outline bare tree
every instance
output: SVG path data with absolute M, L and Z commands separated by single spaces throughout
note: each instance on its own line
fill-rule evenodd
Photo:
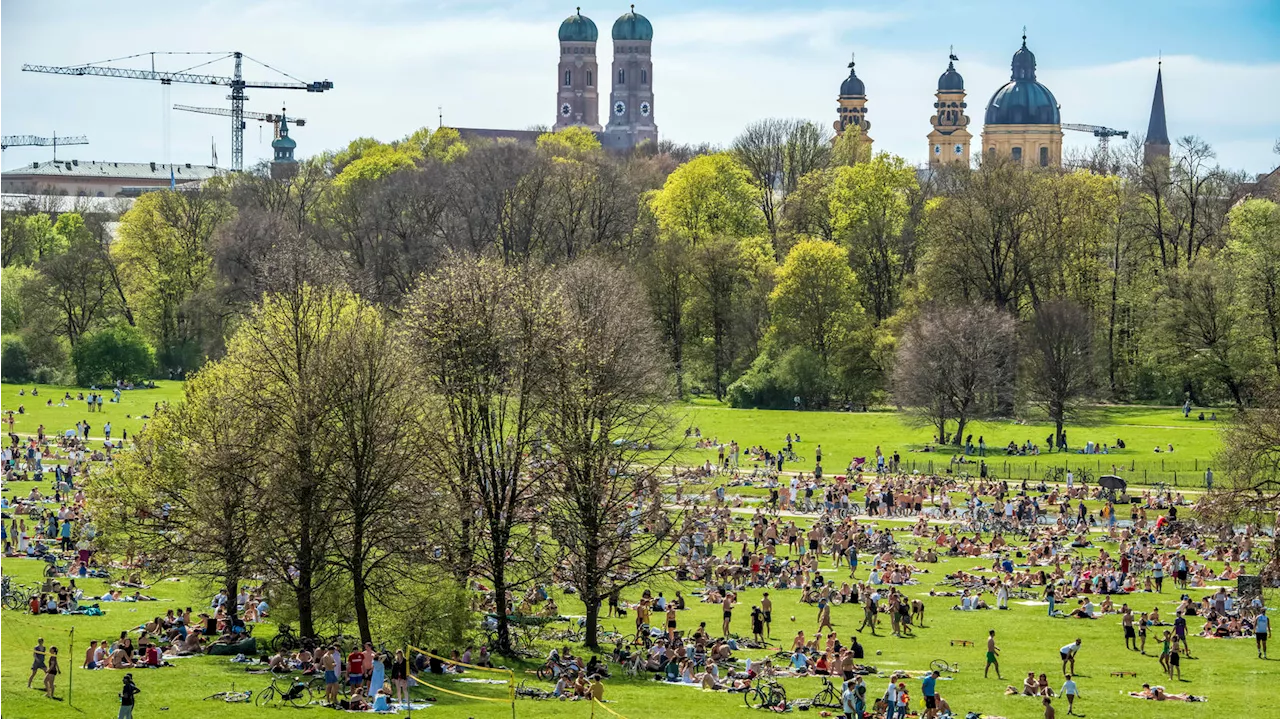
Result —
M 1093 327 L 1088 313 L 1080 306 L 1067 300 L 1058 299 L 1041 303 L 1025 329 L 1024 354 L 1027 361 L 1026 390 L 1032 401 L 1044 409 L 1055 426 L 1055 438 L 1062 436 L 1065 421 L 1076 411 L 1078 401 L 1086 397 L 1094 389 L 1095 367 L 1093 353 Z
M 405 317 L 427 389 L 440 405 L 443 426 L 427 447 L 428 460 L 464 488 L 454 494 L 475 504 L 459 506 L 459 511 L 476 510 L 479 519 L 474 550 L 475 571 L 491 581 L 500 653 L 510 654 L 509 614 L 512 592 L 539 573 L 529 521 L 537 514 L 541 487 L 540 474 L 525 461 L 534 448 L 544 393 L 548 342 L 554 335 L 557 298 L 544 276 L 528 268 L 505 266 L 492 261 L 459 256 L 421 283 L 411 296 Z
M 565 305 L 558 341 L 552 346 L 544 431 L 553 471 L 545 515 L 564 558 L 561 572 L 577 588 L 586 608 L 585 644 L 596 647 L 600 602 L 609 594 L 644 581 L 664 571 L 675 540 L 674 522 L 666 514 L 646 532 L 640 531 L 647 487 L 676 449 L 670 444 L 676 424 L 668 409 L 667 382 L 659 340 L 633 276 L 600 260 L 584 260 L 567 268 L 558 276 L 560 295 Z M 650 502 L 661 503 L 661 496 L 650 495 Z
M 959 445 L 967 422 L 990 414 L 1006 403 L 1011 394 L 1016 362 L 1016 340 L 1013 319 L 994 307 L 981 306 L 927 307 L 907 328 L 896 354 L 893 375 L 894 396 L 900 405 L 910 408 L 917 420 L 938 429 L 938 442 L 946 442 L 948 422 L 953 421 L 958 425 L 952 443 Z
M 831 151 L 831 132 L 817 124 L 807 120 L 769 118 L 749 124 L 734 141 L 731 151 L 734 157 L 751 173 L 760 194 L 759 200 L 776 253 L 780 253 L 778 238 L 779 226 L 790 194 L 796 190 L 802 177 L 811 171 L 826 167 Z

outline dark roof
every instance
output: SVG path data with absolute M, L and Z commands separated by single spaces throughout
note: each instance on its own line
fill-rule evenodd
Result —
M 985 124 L 1060 124 L 1059 105 L 1050 90 L 1036 80 L 1036 60 L 1034 54 L 1027 48 L 1025 35 L 1021 48 L 1014 54 L 1011 65 L 1011 81 L 996 91 L 987 105 Z
M 1168 136 L 1162 84 L 1162 70 L 1158 67 L 1157 78 L 1153 98 L 1148 128 L 1146 135 L 1146 143 L 1170 145 Z
M 856 76 L 855 66 L 855 62 L 851 61 L 848 65 L 850 72 L 849 76 L 841 83 L 840 96 L 865 96 L 865 86 L 862 80 Z
M 596 42 L 598 37 L 597 27 L 591 19 L 582 15 L 579 7 L 577 13 L 570 16 L 563 21 L 559 29 L 558 35 L 560 42 Z
M 964 81 L 962 76 L 954 67 L 954 61 L 949 62 L 947 70 L 939 77 L 937 89 L 940 91 L 964 91 Z
M 463 141 L 482 140 L 501 140 L 506 139 L 524 143 L 534 143 L 540 135 L 545 134 L 541 131 L 493 129 L 481 128 L 453 128 L 458 132 L 460 137 Z
M 31 175 L 51 177 L 68 177 L 169 180 L 172 173 L 177 182 L 208 179 L 223 171 L 215 167 L 189 164 L 171 164 L 136 162 L 113 162 L 62 160 L 28 164 L 5 171 L 5 175 L 22 176 Z
M 637 41 L 651 41 L 653 37 L 653 29 L 649 20 L 634 11 L 634 5 L 631 5 L 631 11 L 619 17 L 615 22 L 612 28 L 612 36 L 613 40 Z

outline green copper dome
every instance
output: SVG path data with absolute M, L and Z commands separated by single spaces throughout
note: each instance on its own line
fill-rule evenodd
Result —
M 652 41 L 653 31 L 650 21 L 642 15 L 635 13 L 633 4 L 631 11 L 619 17 L 615 22 L 612 29 L 612 40 L 631 41 Z
M 561 42 L 596 42 L 598 37 L 597 27 L 591 19 L 582 15 L 578 7 L 577 12 L 564 20 L 560 26 L 558 35 Z

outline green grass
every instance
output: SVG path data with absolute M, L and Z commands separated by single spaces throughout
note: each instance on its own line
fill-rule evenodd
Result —
M 46 435 L 51 436 L 75 429 L 77 421 L 86 420 L 91 424 L 91 438 L 102 438 L 102 427 L 108 421 L 112 422 L 112 438 L 119 438 L 122 430 L 127 430 L 131 436 L 143 427 L 146 421 L 142 416 L 154 414 L 155 403 L 174 402 L 181 400 L 183 383 L 178 381 L 158 381 L 156 389 L 141 389 L 122 391 L 120 404 L 110 402 L 113 396 L 111 390 L 104 390 L 103 411 L 88 412 L 86 401 L 75 399 L 80 393 L 89 394 L 84 388 L 49 385 L 19 385 L 7 383 L 0 385 L 0 406 L 5 418 L 4 430 L 8 431 L 7 417 L 9 411 L 15 412 L 13 431 L 19 434 L 35 434 L 39 426 L 43 424 Z M 38 388 L 39 396 L 31 396 L 32 387 Z M 71 398 L 64 400 L 65 393 L 70 393 Z M 24 409 L 23 414 L 17 414 L 19 407 Z M 67 407 L 57 406 L 65 400 Z M 19 397 L 18 391 L 24 391 L 25 395 Z M 47 404 L 52 399 L 53 407 Z
M 1013 603 L 1011 612 L 950 612 L 954 599 L 926 595 L 948 572 L 981 568 L 990 560 L 950 558 L 934 566 L 907 593 L 927 604 L 927 620 L 912 639 L 860 636 L 868 651 L 866 662 L 885 670 L 921 670 L 938 657 L 961 666 L 953 681 L 939 682 L 939 690 L 960 714 L 971 711 L 1017 719 L 1039 718 L 1043 710 L 1036 699 L 1003 696 L 1005 684 L 1018 685 L 1028 671 L 1048 673 L 1056 691 L 1061 684 L 1057 648 L 1078 636 L 1085 640 L 1078 663 L 1082 700 L 1076 707 L 1087 716 L 1135 719 L 1275 715 L 1262 682 L 1280 675 L 1280 665 L 1255 659 L 1252 640 L 1191 640 L 1197 659 L 1183 662 L 1185 684 L 1166 681 L 1155 658 L 1124 650 L 1118 617 L 1089 621 L 1048 618 L 1043 608 Z M 50 701 L 24 685 L 37 636 L 62 650 L 64 670 L 81 664 L 89 639 L 110 639 L 173 607 L 206 608 L 211 591 L 192 583 L 155 581 L 150 593 L 166 601 L 141 604 L 109 604 L 103 617 L 32 616 L 7 610 L 0 613 L 0 685 L 5 719 L 115 716 L 121 672 L 76 670 L 73 703 Z M 777 446 L 788 431 L 803 435 L 798 451 L 812 458 L 812 447 L 820 441 L 830 462 L 844 463 L 854 453 L 871 455 L 878 443 L 888 452 L 927 440 L 928 431 L 912 429 L 891 413 L 852 414 L 738 411 L 703 405 L 689 408 L 689 422 L 701 427 L 704 436 Z M 222 656 L 176 660 L 173 668 L 134 672 L 141 689 L 137 717 L 271 717 L 278 710 L 200 701 L 204 696 L 232 687 L 257 690 L 268 684 L 266 676 L 248 674 Z M 1216 432 L 1171 408 L 1108 408 L 1094 427 L 1069 429 L 1075 443 L 1088 435 L 1107 440 L 1120 431 L 1132 449 L 1118 458 L 1150 461 L 1148 444 L 1173 442 L 1182 461 L 1211 457 L 1219 445 Z M 685 719 L 761 715 L 745 708 L 740 694 L 704 693 L 697 689 L 615 678 L 606 681 L 609 707 L 628 719 Z M 63 392 L 41 387 L 41 397 L 16 397 L 17 386 L 3 386 L 3 408 L 25 404 L 29 413 L 16 418 L 15 432 L 33 432 L 42 421 L 50 433 L 88 417 L 97 434 L 104 416 L 135 433 L 154 402 L 179 398 L 182 385 L 164 382 L 159 390 L 126 392 L 121 406 L 108 404 L 101 417 L 83 412 L 83 402 L 67 408 L 45 408 L 45 395 L 57 399 Z M 798 603 L 799 590 L 771 591 L 775 604 L 774 642 L 789 645 L 796 629 L 815 630 L 816 609 Z M 512 716 L 509 705 L 468 700 L 424 690 L 440 700 L 421 715 L 443 719 L 498 719 Z M 1144 681 L 1209 697 L 1209 704 L 1153 703 L 1124 697 Z M 519 701 L 517 717 L 591 717 L 589 704 Z M 986 424 L 973 430 L 996 442 L 1046 435 L 1039 425 Z M 982 678 L 982 641 L 990 627 L 996 629 L 1005 681 Z M 679 616 L 680 628 L 690 630 L 703 620 L 718 634 L 719 606 L 694 603 Z M 0 571 L 20 582 L 38 582 L 43 562 L 7 558 L 0 561 Z M 1158 607 L 1170 614 L 1179 596 L 1168 587 L 1163 595 L 1138 594 L 1129 598 L 1137 611 Z M 862 618 L 857 607 L 837 606 L 833 612 L 837 632 L 846 641 Z M 747 635 L 750 607 L 759 602 L 761 590 L 742 591 L 732 629 Z M 817 678 L 783 680 L 791 697 L 812 696 L 821 685 Z M 654 592 L 681 589 L 690 600 L 697 585 L 666 579 L 648 585 Z M 492 697 L 501 688 L 446 683 L 441 686 Z M 582 608 L 573 595 L 559 598 L 563 614 L 582 614 Z M 633 617 L 603 621 L 603 627 L 631 631 Z M 80 583 L 88 594 L 102 594 L 105 584 L 91 579 Z M 882 692 L 887 679 L 871 677 L 868 689 L 873 696 Z M 974 640 L 976 648 L 950 647 L 950 639 Z M 296 710 L 302 716 L 330 716 L 326 709 Z M 1117 670 L 1138 671 L 1137 679 L 1110 677 Z M 520 679 L 536 680 L 523 673 L 531 664 L 514 664 Z M 265 623 L 255 633 L 270 638 L 275 628 Z M 59 696 L 67 697 L 67 674 L 59 679 Z M 737 654 L 758 659 L 768 652 L 746 650 Z M 918 706 L 919 681 L 908 685 Z M 69 648 L 67 632 L 75 627 L 75 648 Z M 846 570 L 826 575 L 843 582 Z M 24 483 L 4 489 L 26 493 Z M 1061 701 L 1055 701 L 1060 717 L 1066 714 Z
M 1115 464 L 1129 480 L 1200 486 L 1206 466 L 1211 466 L 1221 446 L 1220 431 L 1226 415 L 1219 411 L 1219 422 L 1197 421 L 1197 412 L 1185 420 L 1179 407 L 1103 406 L 1089 411 L 1087 424 L 1069 424 L 1066 429 L 1072 452 L 1022 457 L 1005 455 L 1004 448 L 1011 440 L 1021 446 L 1027 440 L 1042 447 L 1053 428 L 1046 422 L 1033 420 L 1023 424 L 1005 421 L 971 423 L 965 434 L 986 438 L 988 467 L 1000 477 L 1039 479 L 1049 467 L 1087 468 L 1093 475 L 1109 474 Z M 955 448 L 918 452 L 932 437 L 931 429 L 911 425 L 902 413 L 887 411 L 861 413 L 731 409 L 702 400 L 682 408 L 685 425 L 700 428 L 703 439 L 736 440 L 744 449 L 758 444 L 775 451 L 784 446 L 787 433 L 803 438 L 794 450 L 805 460 L 788 466 L 792 469 L 812 471 L 816 445 L 822 444 L 824 474 L 841 474 L 855 455 L 873 460 L 877 446 L 887 456 L 899 450 L 904 465 L 925 473 L 946 468 Z M 680 454 L 682 462 L 692 464 L 715 458 L 715 450 L 688 449 Z M 1074 453 L 1090 440 L 1113 447 L 1108 454 L 1085 455 Z M 1125 450 L 1114 450 L 1117 437 L 1126 441 Z M 1175 452 L 1154 453 L 1155 446 L 1165 450 L 1172 443 Z M 976 465 L 966 465 L 965 470 L 976 476 Z

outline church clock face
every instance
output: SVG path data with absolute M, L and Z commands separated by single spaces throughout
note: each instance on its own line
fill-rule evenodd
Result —
M 640 111 L 642 115 L 646 117 L 650 115 L 651 109 L 649 102 L 642 102 L 640 105 Z
M 941 150 L 941 146 L 939 145 L 935 145 L 934 148 L 934 153 L 935 155 L 940 154 Z
M 560 115 L 567 118 L 571 115 L 572 109 L 569 103 L 563 103 L 560 107 Z
M 954 153 L 957 155 L 961 155 L 963 152 L 963 146 L 960 144 L 955 144 L 954 147 Z
M 618 100 L 613 107 L 613 111 L 616 116 L 620 116 L 624 115 L 626 111 L 626 107 L 624 102 Z

